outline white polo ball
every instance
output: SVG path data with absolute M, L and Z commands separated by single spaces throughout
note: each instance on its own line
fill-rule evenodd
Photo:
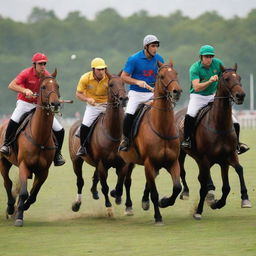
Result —
M 75 60 L 77 56 L 75 55 L 77 54 L 72 54 L 70 58 L 72 59 L 70 60 Z

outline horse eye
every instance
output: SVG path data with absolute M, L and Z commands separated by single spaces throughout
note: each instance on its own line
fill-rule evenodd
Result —
M 40 87 L 42 88 L 40 89 L 46 89 L 46 86 L 44 85 Z
M 111 83 L 110 82 L 109 87 L 113 87 L 113 83 Z

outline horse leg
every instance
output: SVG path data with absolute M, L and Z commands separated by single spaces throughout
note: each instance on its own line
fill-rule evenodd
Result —
M 181 150 L 180 153 L 179 157 L 180 171 L 180 176 L 183 186 L 183 190 L 181 194 L 180 195 L 180 199 L 183 200 L 187 200 L 189 197 L 189 190 L 186 180 L 186 173 L 184 165 L 185 161 L 186 155 L 185 151 Z
M 201 162 L 198 162 L 199 170 L 199 174 L 198 179 L 200 183 L 200 193 L 199 191 L 200 197 L 199 203 L 196 210 L 196 211 L 193 216 L 196 220 L 201 220 L 202 216 L 201 215 L 203 211 L 204 202 L 207 192 L 207 184 L 209 180 L 210 174 L 210 166 Z
M 15 226 L 19 226 L 19 227 L 23 226 L 23 219 L 24 207 L 24 203 L 27 199 L 28 197 L 27 184 L 27 180 L 30 173 L 30 171 L 29 171 L 24 163 L 25 162 L 21 162 L 19 166 L 19 176 L 21 188 L 20 190 L 18 203 L 16 216 L 15 219 Z
M 130 216 L 134 215 L 133 214 L 132 202 L 130 194 L 130 189 L 132 181 L 131 176 L 134 166 L 134 164 L 129 164 L 128 169 L 127 176 L 126 174 L 125 181 L 126 196 L 126 200 L 125 204 L 126 208 L 125 211 L 125 215 Z
M 99 163 L 97 167 L 99 173 L 99 177 L 102 188 L 102 192 L 105 198 L 105 206 L 107 209 L 107 214 L 110 218 L 111 217 L 113 216 L 112 205 L 109 199 L 108 192 L 109 192 L 109 188 L 107 184 L 108 170 L 105 168 L 103 163 L 101 162 L 103 161 L 99 161 Z
M 226 199 L 230 191 L 230 188 L 228 175 L 229 165 L 227 164 L 221 166 L 221 171 L 223 184 L 222 189 L 222 198 L 221 196 L 220 200 L 216 200 L 210 205 L 212 209 L 219 209 L 225 206 L 226 202 Z
M 30 205 L 36 202 L 37 195 L 43 183 L 44 183 L 48 176 L 48 169 L 45 171 L 39 171 L 40 175 L 40 176 L 36 174 L 34 180 L 33 185 L 30 191 L 30 194 L 28 198 L 25 202 L 23 208 L 24 211 L 29 209 Z
M 162 208 L 163 208 L 174 205 L 175 202 L 182 189 L 180 181 L 180 168 L 178 160 L 176 160 L 172 167 L 168 170 L 167 170 L 170 174 L 172 178 L 173 182 L 173 191 L 171 197 L 166 197 L 162 198 L 159 202 L 159 206 Z
M 243 208 L 251 208 L 252 206 L 251 202 L 250 202 L 246 187 L 244 178 L 243 173 L 243 167 L 237 162 L 236 164 L 232 165 L 235 169 L 235 170 L 239 177 L 240 182 L 241 198 L 242 199 L 241 206 Z
M 150 192 L 150 188 L 148 182 L 146 182 L 143 194 L 142 201 L 142 206 L 143 210 L 147 211 L 148 209 L 149 211 L 150 205 L 149 196 Z
M 7 159 L 3 158 L 1 158 L 0 161 L 0 171 L 4 181 L 4 185 L 6 190 L 8 201 L 7 200 L 6 218 L 8 218 L 8 215 L 13 215 L 15 210 L 15 207 L 14 207 L 16 199 L 15 198 L 12 193 L 12 186 L 13 184 L 10 178 L 9 177 L 9 171 L 12 165 Z
M 82 171 L 83 159 L 79 158 L 76 158 L 73 162 L 72 160 L 73 168 L 74 172 L 76 176 L 77 194 L 76 200 L 72 203 L 72 210 L 75 212 L 79 211 L 81 205 L 82 195 L 82 189 L 84 185 L 84 180 L 82 175 Z
M 97 189 L 97 185 L 99 181 L 99 178 L 98 171 L 99 170 L 95 169 L 92 180 L 93 182 L 91 189 L 90 188 L 92 195 L 93 199 L 98 200 L 99 198 L 98 192 Z
M 209 205 L 212 205 L 210 204 L 214 203 L 215 199 L 215 187 L 213 181 L 211 177 L 211 175 L 210 175 L 207 186 L 207 191 L 206 200 Z
M 144 162 L 144 163 L 146 179 L 149 187 L 150 188 L 151 200 L 154 206 L 154 213 L 155 223 L 156 225 L 160 225 L 164 222 L 162 222 L 162 217 L 159 208 L 159 197 L 155 182 L 156 173 L 157 173 L 155 169 L 148 159 Z

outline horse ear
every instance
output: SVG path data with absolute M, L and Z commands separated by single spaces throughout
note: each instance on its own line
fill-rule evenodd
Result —
M 117 75 L 118 75 L 120 78 L 123 71 L 122 69 Z
M 108 71 L 106 68 L 106 74 L 109 79 L 109 81 L 112 77 L 112 76 Z
M 238 67 L 237 63 L 235 63 L 234 68 L 234 69 L 236 72 Z
M 221 71 L 224 72 L 225 70 L 224 66 L 222 65 L 220 65 Z
M 56 78 L 57 74 L 57 69 L 55 67 L 55 71 L 50 75 L 55 78 Z
M 173 69 L 173 60 L 171 59 L 170 59 L 169 64 Z
M 160 66 L 165 65 L 160 61 L 159 60 L 157 61 L 158 67 L 162 67 Z

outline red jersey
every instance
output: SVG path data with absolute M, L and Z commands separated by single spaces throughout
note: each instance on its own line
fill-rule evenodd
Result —
M 29 67 L 20 72 L 17 76 L 15 80 L 17 84 L 24 88 L 30 89 L 33 93 L 39 93 L 40 85 L 40 78 L 37 76 L 36 71 L 34 67 Z M 31 103 L 37 103 L 37 98 L 26 98 L 24 94 L 22 93 L 18 93 L 17 99 L 20 100 Z M 45 69 L 44 75 L 46 76 L 50 76 L 51 74 L 46 70 Z

